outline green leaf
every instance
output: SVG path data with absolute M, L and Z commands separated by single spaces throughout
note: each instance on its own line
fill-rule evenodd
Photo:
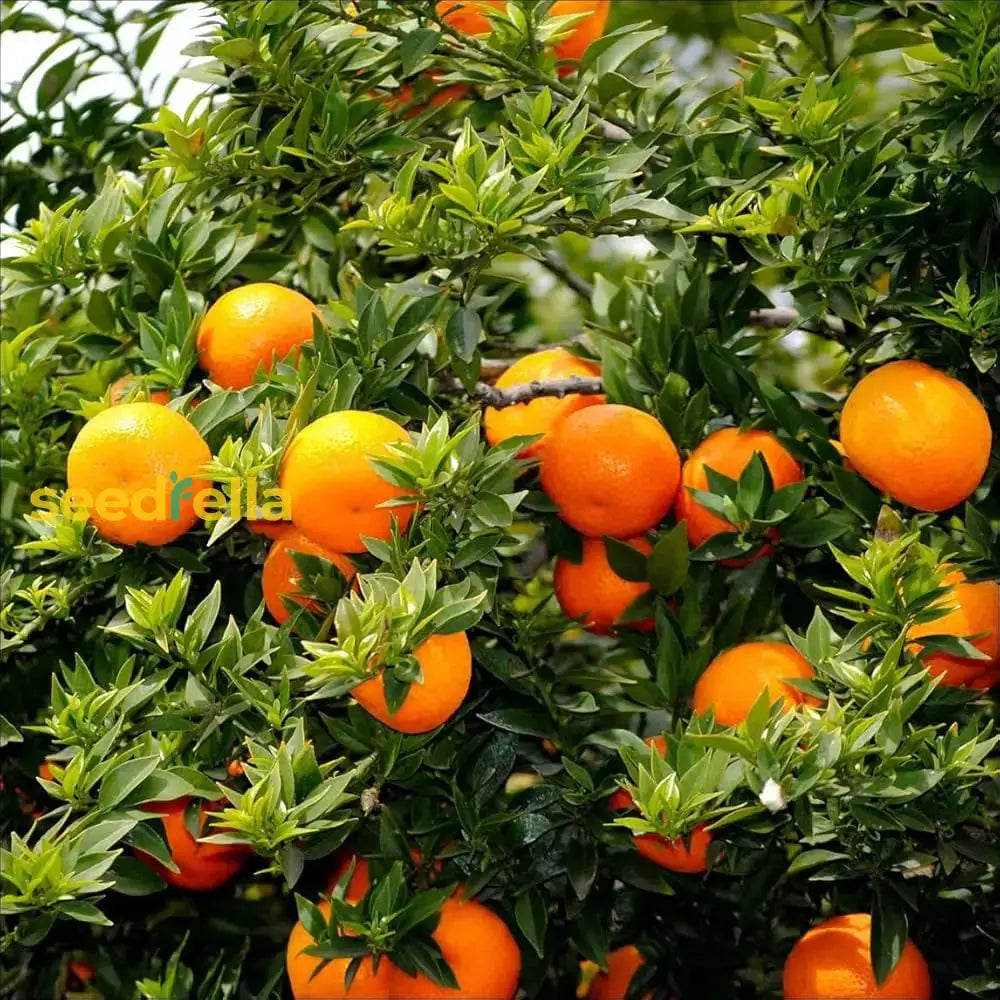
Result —
M 530 891 L 518 897 L 515 906 L 515 918 L 518 926 L 539 957 L 544 958 L 544 946 L 548 915 L 545 901 L 540 892 Z
M 622 541 L 606 535 L 603 540 L 609 564 L 616 575 L 627 581 L 634 582 L 646 582 L 648 578 L 647 561 L 646 554 Z
M 653 588 L 661 595 L 668 596 L 679 590 L 687 578 L 689 567 L 689 549 L 686 531 L 686 522 L 683 521 L 673 527 L 657 541 L 648 559 L 648 579 Z
M 104 290 L 94 288 L 91 292 L 87 304 L 86 315 L 98 330 L 109 333 L 114 331 L 115 319 L 114 309 L 110 298 Z
M 161 762 L 159 754 L 131 759 L 124 762 L 111 770 L 102 781 L 98 798 L 98 805 L 104 809 L 112 808 L 127 798 L 130 792 L 137 787 L 157 769 Z
M 813 849 L 804 851 L 797 855 L 789 865 L 787 871 L 788 875 L 797 874 L 810 869 L 836 861 L 849 858 L 848 854 L 822 849 Z
M 455 311 L 447 324 L 446 337 L 449 345 L 454 354 L 463 361 L 472 362 L 482 331 L 482 323 L 478 313 L 471 309 L 463 307 Z
M 440 32 L 427 28 L 418 28 L 407 33 L 397 51 L 400 60 L 403 75 L 408 76 L 413 73 L 423 58 L 433 52 L 441 36 Z
M 872 917 L 871 952 L 871 960 L 878 986 L 882 986 L 897 964 L 901 956 L 907 940 L 908 928 L 907 916 L 899 898 L 889 887 L 882 883 L 876 883 Z
M 76 52 L 51 66 L 43 75 L 38 87 L 36 99 L 39 111 L 45 111 L 64 95 L 68 88 L 75 69 L 80 63 L 80 55 Z

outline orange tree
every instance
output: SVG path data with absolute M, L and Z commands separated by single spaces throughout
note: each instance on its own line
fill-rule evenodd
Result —
M 184 115 L 147 97 L 144 74 L 176 4 L 147 5 L 120 24 L 113 6 L 5 3 L 5 30 L 46 37 L 45 69 L 5 96 L 7 225 L 3 320 L 2 895 L 4 997 L 605 997 L 997 996 L 1000 953 L 996 683 L 1000 675 L 1000 516 L 995 463 L 1000 333 L 1000 6 L 964 0 L 708 4 L 230 0 L 214 3 L 190 52 L 201 95 Z M 121 101 L 77 91 L 112 62 L 127 83 Z M 682 41 L 701 26 L 719 45 Z

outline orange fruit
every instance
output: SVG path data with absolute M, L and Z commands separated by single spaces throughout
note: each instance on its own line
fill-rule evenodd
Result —
M 113 382 L 109 388 L 109 398 L 111 406 L 130 401 L 147 401 L 159 405 L 167 405 L 171 399 L 171 394 L 165 390 L 151 390 L 134 376 L 126 375 Z
M 380 476 L 369 459 L 388 455 L 388 445 L 410 441 L 406 430 L 380 414 L 347 410 L 328 414 L 308 425 L 292 440 L 282 460 L 280 485 L 290 506 L 292 521 L 303 533 L 315 542 L 337 552 L 350 553 L 364 552 L 363 535 L 383 540 L 389 539 L 393 520 L 404 532 L 416 508 L 412 505 L 388 508 L 380 505 L 406 494 L 404 490 L 389 483 Z
M 219 887 L 235 875 L 245 864 L 252 851 L 247 845 L 231 844 L 202 843 L 192 836 L 185 822 L 185 813 L 191 798 L 185 797 L 170 801 L 145 803 L 141 808 L 160 815 L 167 844 L 173 861 L 179 870 L 175 872 L 169 870 L 154 858 L 137 849 L 136 856 L 169 884 L 179 888 L 197 891 L 208 891 Z M 207 813 L 221 807 L 222 803 L 208 803 L 200 801 L 198 826 L 201 836 L 223 831 L 206 829 L 209 819 Z
M 634 945 L 626 945 L 611 952 L 607 957 L 608 972 L 598 972 L 591 984 L 586 996 L 587 1000 L 626 1000 L 631 982 L 636 972 L 645 962 L 639 950 Z M 646 992 L 642 1000 L 647 1000 L 653 995 Z
M 127 546 L 140 542 L 152 545 L 168 544 L 190 529 L 197 521 L 193 497 L 211 486 L 207 480 L 197 478 L 199 472 L 211 459 L 211 451 L 194 426 L 182 414 L 150 402 L 124 403 L 99 412 L 83 427 L 69 451 L 67 462 L 67 488 L 76 503 L 90 507 L 90 520 L 102 537 Z
M 856 913 L 831 918 L 812 928 L 801 937 L 788 955 L 783 971 L 783 997 L 787 1000 L 912 1000 L 931 1000 L 932 985 L 928 966 L 913 941 L 907 940 L 897 965 L 883 984 L 878 987 L 870 958 L 871 918 L 868 914 Z
M 275 541 L 293 528 L 292 522 L 283 520 L 274 520 L 266 519 L 247 519 L 245 522 L 247 529 L 256 534 L 262 535 Z
M 597 633 L 606 633 L 612 630 L 628 607 L 641 596 L 651 590 L 648 583 L 625 580 L 616 573 L 608 560 L 604 540 L 588 538 L 583 541 L 583 560 L 578 564 L 563 558 L 557 559 L 554 572 L 554 589 L 559 604 L 566 616 L 573 619 L 583 619 L 584 628 Z M 644 537 L 625 539 L 626 544 L 646 554 L 652 552 L 652 546 Z M 635 622 L 627 622 L 627 626 L 647 631 L 655 627 L 653 618 Z
M 293 527 L 273 542 L 264 563 L 262 574 L 262 586 L 265 602 L 269 612 L 278 624 L 282 624 L 292 617 L 282 598 L 289 598 L 301 606 L 313 611 L 320 610 L 319 602 L 301 596 L 298 591 L 299 575 L 293 556 L 294 552 L 321 557 L 334 565 L 349 582 L 354 577 L 356 569 L 347 557 L 313 542 L 300 531 Z
M 471 680 L 471 651 L 465 631 L 431 636 L 413 651 L 422 671 L 422 680 L 411 683 L 401 706 L 395 714 L 390 714 L 385 698 L 383 680 L 379 674 L 354 688 L 351 693 L 357 702 L 374 717 L 396 731 L 411 734 L 427 732 L 441 725 L 457 711 L 466 696 Z
M 364 957 L 349 988 L 346 984 L 345 976 L 352 959 L 348 957 L 331 959 L 321 970 L 323 959 L 305 953 L 305 949 L 317 943 L 300 921 L 293 926 L 286 948 L 286 968 L 294 1000 L 337 1000 L 342 997 L 357 1000 L 389 1000 L 393 995 L 391 986 L 396 970 L 390 960 L 383 956 L 376 971 L 371 957 Z M 322 900 L 317 906 L 328 919 L 332 905 Z
M 696 447 L 682 468 L 682 486 L 677 495 L 675 510 L 678 521 L 685 520 L 688 538 L 692 547 L 700 546 L 717 534 L 736 531 L 735 526 L 699 504 L 690 493 L 689 489 L 710 492 L 706 467 L 737 481 L 756 453 L 760 453 L 770 473 L 775 490 L 803 479 L 803 469 L 772 433 L 759 430 L 742 431 L 738 428 L 732 427 L 713 432 Z M 722 560 L 726 564 L 743 565 L 747 560 Z M 758 555 L 764 555 L 767 549 L 766 545 Z
M 354 868 L 344 892 L 344 899 L 351 904 L 355 903 L 366 895 L 371 886 L 371 881 L 368 861 L 352 851 L 347 851 L 335 867 L 328 882 L 326 891 L 329 895 L 345 875 L 352 862 L 354 863 Z
M 199 363 L 215 383 L 224 388 L 241 389 L 251 385 L 258 369 L 270 370 L 276 362 L 291 355 L 296 358 L 299 346 L 313 340 L 314 318 L 320 315 L 315 305 L 300 292 L 271 283 L 252 283 L 227 292 L 214 302 L 201 321 L 197 336 Z
M 975 491 L 988 465 L 993 435 L 984 406 L 963 383 L 919 361 L 895 361 L 869 372 L 854 386 L 843 408 L 840 421 L 840 438 L 847 456 L 859 474 L 893 499 L 921 511 L 942 511 L 961 503 Z
M 68 967 L 71 974 L 80 982 L 85 984 L 91 982 L 96 975 L 96 971 L 93 965 L 86 961 L 78 959 L 72 959 L 69 963 Z
M 52 781 L 55 777 L 52 766 L 52 762 L 46 759 L 41 762 L 38 767 L 38 776 L 43 780 Z
M 550 432 L 556 424 L 570 414 L 585 407 L 606 402 L 603 396 L 587 396 L 575 393 L 562 398 L 545 397 L 501 409 L 487 408 L 484 415 L 484 426 L 487 439 L 491 445 L 496 445 L 512 437 L 541 434 L 542 438 L 522 450 L 519 454 L 523 458 L 540 455 Z M 498 389 L 506 389 L 538 381 L 565 379 L 573 376 L 592 377 L 600 375 L 600 366 L 585 359 L 578 358 L 561 347 L 537 352 L 520 358 L 498 378 L 495 384 Z
M 634 843 L 639 854 L 661 867 L 680 873 L 700 873 L 708 869 L 707 852 L 712 839 L 711 833 L 702 825 L 696 825 L 688 836 L 670 840 L 653 833 L 634 835 Z M 609 807 L 615 811 L 630 811 L 633 807 L 634 801 L 629 791 L 620 787 L 609 799 Z M 646 744 L 655 748 L 662 755 L 666 753 L 666 740 L 661 734 L 646 739 Z
M 370 958 L 364 959 L 349 992 L 343 982 L 350 958 L 334 959 L 314 976 L 314 972 L 323 960 L 303 953 L 304 949 L 316 943 L 299 920 L 293 927 L 286 949 L 286 964 L 293 995 L 298 1000 L 329 1000 L 340 997 L 349 997 L 364 1000 L 371 998 L 388 998 L 392 995 L 390 985 L 393 969 L 391 961 L 383 956 L 377 973 Z M 353 905 L 357 904 L 370 888 L 368 864 L 364 859 L 357 858 L 356 865 L 344 894 L 345 901 Z M 326 890 L 331 893 L 355 855 L 349 853 L 337 867 Z M 328 919 L 332 905 L 324 899 L 317 905 Z
M 941 676 L 941 683 L 948 686 L 979 686 L 990 681 L 1000 663 L 1000 583 L 993 580 L 970 584 L 960 570 L 954 570 L 945 575 L 943 583 L 951 587 L 950 593 L 941 599 L 940 606 L 949 606 L 954 609 L 934 621 L 913 625 L 908 631 L 909 638 L 933 635 L 950 635 L 969 640 L 974 646 L 990 658 L 983 660 L 957 656 L 941 652 L 930 653 L 922 659 L 932 676 Z M 915 655 L 922 648 L 918 642 L 908 647 Z
M 713 838 L 703 823 L 695 826 L 689 835 L 669 840 L 656 834 L 642 834 L 635 838 L 636 849 L 640 855 L 657 865 L 668 870 L 684 874 L 698 874 L 706 871 L 708 867 L 708 850 Z
M 470 89 L 468 85 L 459 83 L 449 84 L 442 87 L 438 84 L 444 74 L 438 71 L 431 70 L 423 74 L 436 88 L 425 105 L 414 105 L 416 87 L 410 83 L 403 83 L 395 94 L 385 99 L 384 103 L 392 111 L 402 111 L 405 117 L 413 118 L 430 108 L 442 107 L 460 100 L 466 96 Z
M 440 986 L 421 974 L 410 976 L 396 968 L 393 973 L 390 996 L 395 1000 L 512 1000 L 517 992 L 521 968 L 521 955 L 516 942 L 504 921 L 491 910 L 478 902 L 454 896 L 442 904 L 438 925 L 432 934 L 458 983 L 458 989 Z
M 662 425 L 647 413 L 624 405 L 608 404 L 576 410 L 557 424 L 551 431 L 543 453 L 540 474 L 542 487 L 559 506 L 562 519 L 585 536 L 627 538 L 643 534 L 661 521 L 673 503 L 680 478 L 680 460 L 672 439 Z
M 698 714 L 714 713 L 715 721 L 722 726 L 733 726 L 743 721 L 765 689 L 773 702 L 783 698 L 785 711 L 803 703 L 818 704 L 817 700 L 785 681 L 792 678 L 813 678 L 815 674 L 810 664 L 791 646 L 783 642 L 757 641 L 740 644 L 727 650 L 715 658 L 703 672 L 696 683 L 693 698 L 693 711 Z
M 603 34 L 610 10 L 610 0 L 558 0 L 549 8 L 548 17 L 559 17 L 584 14 L 588 15 L 575 23 L 566 37 L 556 43 L 554 49 L 558 62 L 578 62 L 591 43 Z M 506 0 L 439 0 L 436 6 L 438 15 L 457 30 L 469 35 L 482 35 L 490 33 L 491 27 L 485 11 L 491 8 L 502 11 L 506 6 Z M 573 70 L 573 66 L 559 66 L 559 76 L 565 75 Z

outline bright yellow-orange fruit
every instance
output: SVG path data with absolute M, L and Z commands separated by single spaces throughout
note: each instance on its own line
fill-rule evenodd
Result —
M 794 946 L 785 963 L 783 977 L 783 997 L 787 1000 L 932 1000 L 932 984 L 928 966 L 913 941 L 907 940 L 898 963 L 884 983 L 878 986 L 870 957 L 871 918 L 868 914 L 856 913 L 832 918 L 814 927 L 804 934 Z
M 265 602 L 269 612 L 278 624 L 282 624 L 292 617 L 282 598 L 288 598 L 313 612 L 321 606 L 317 602 L 301 596 L 298 589 L 299 577 L 293 554 L 297 552 L 320 557 L 332 563 L 349 582 L 354 576 L 356 569 L 351 561 L 345 556 L 314 543 L 299 530 L 293 528 L 281 535 L 272 545 L 265 560 L 262 572 L 262 586 Z
M 164 545 L 176 539 L 197 522 L 193 497 L 212 486 L 209 481 L 198 478 L 199 471 L 212 459 L 210 449 L 193 425 L 183 415 L 151 401 L 120 404 L 99 412 L 83 427 L 69 451 L 67 462 L 67 489 L 77 505 L 90 507 L 90 520 L 104 539 L 129 546 L 139 542 L 151 545 Z
M 252 853 L 248 846 L 239 844 L 202 843 L 191 835 L 185 821 L 185 814 L 190 798 L 184 797 L 175 800 L 148 803 L 142 806 L 144 810 L 159 814 L 163 825 L 166 842 L 178 871 L 171 871 L 150 855 L 138 850 L 136 856 L 172 886 L 194 891 L 208 891 L 219 887 L 240 871 Z M 210 804 L 203 801 L 199 806 L 199 828 L 201 836 L 223 832 L 220 828 L 208 829 L 210 819 L 206 813 L 223 807 L 221 803 Z
M 362 535 L 384 540 L 389 538 L 393 521 L 397 521 L 400 531 L 405 530 L 414 512 L 414 506 L 382 507 L 386 502 L 405 495 L 403 490 L 392 485 L 380 476 L 370 459 L 388 456 L 388 446 L 410 440 L 405 430 L 387 418 L 375 413 L 348 410 L 335 412 L 322 417 L 307 426 L 293 439 L 284 456 L 280 474 L 280 486 L 290 507 L 293 524 L 313 541 L 337 552 L 355 553 L 364 551 Z
M 113 382 L 109 388 L 109 397 L 111 405 L 116 405 L 129 401 L 148 401 L 158 405 L 166 405 L 170 402 L 171 394 L 165 390 L 148 390 L 133 376 L 126 375 Z
M 675 498 L 680 478 L 680 459 L 671 437 L 657 419 L 642 411 L 615 403 L 578 410 L 559 422 L 552 431 L 543 452 L 540 475 L 543 488 L 559 506 L 561 518 L 586 537 L 630 538 L 644 533 L 663 520 Z
M 324 962 L 321 958 L 305 953 L 305 949 L 317 943 L 299 920 L 294 926 L 289 937 L 286 950 L 286 968 L 293 997 L 297 1000 L 339 1000 L 344 997 L 353 1000 L 389 1000 L 393 995 L 391 983 L 398 971 L 387 957 L 382 957 L 377 972 L 370 956 L 363 959 L 349 988 L 344 978 L 352 959 L 348 957 L 331 959 L 323 968 L 316 971 Z M 332 905 L 322 900 L 317 906 L 328 919 Z M 356 898 L 348 902 L 357 902 Z
M 549 9 L 548 17 L 562 17 L 572 15 L 587 15 L 576 22 L 567 35 L 556 44 L 554 51 L 559 63 L 574 63 L 579 62 L 589 45 L 603 34 L 610 11 L 610 0 L 556 0 Z M 469 35 L 484 35 L 492 31 L 485 10 L 504 10 L 507 0 L 437 0 L 437 13 L 455 29 Z M 559 76 L 565 75 L 573 70 L 572 64 L 559 67 Z
M 987 467 L 993 438 L 985 407 L 963 383 L 919 361 L 897 361 L 886 364 L 864 376 L 850 392 L 840 418 L 840 438 L 847 456 L 860 475 L 897 501 L 923 511 L 942 511 L 961 503 L 975 491 Z
M 380 674 L 355 687 L 351 693 L 357 702 L 374 717 L 396 731 L 411 734 L 426 732 L 442 724 L 456 712 L 464 700 L 471 682 L 471 651 L 465 631 L 431 636 L 413 651 L 422 671 L 422 680 L 411 683 L 401 706 L 395 714 L 390 714 L 385 698 L 383 680 Z
M 390 996 L 394 1000 L 512 1000 L 518 990 L 521 967 L 521 955 L 516 942 L 504 921 L 491 910 L 478 902 L 454 896 L 442 904 L 438 925 L 432 935 L 458 982 L 458 990 L 438 985 L 422 974 L 410 976 L 397 968 L 393 973 Z
M 634 945 L 626 945 L 615 950 L 607 956 L 608 972 L 599 972 L 593 980 L 586 995 L 587 1000 L 626 1000 L 631 982 L 635 974 L 644 963 L 642 955 Z M 653 995 L 648 993 L 642 999 L 646 1000 Z
M 562 398 L 545 397 L 501 409 L 487 408 L 484 417 L 484 426 L 487 439 L 491 445 L 496 445 L 512 437 L 540 434 L 544 436 L 520 452 L 522 458 L 541 454 L 552 428 L 569 414 L 585 407 L 605 403 L 602 395 L 587 396 L 576 393 Z M 592 377 L 600 375 L 600 366 L 590 361 L 580 358 L 560 347 L 533 353 L 518 360 L 496 380 L 496 388 L 505 389 L 538 381 L 560 380 L 575 376 Z
M 959 570 L 953 570 L 944 577 L 944 583 L 952 589 L 939 603 L 952 609 L 943 616 L 932 621 L 914 625 L 908 631 L 908 638 L 936 635 L 950 635 L 969 640 L 974 646 L 986 655 L 989 659 L 975 659 L 938 652 L 927 654 L 923 659 L 930 673 L 941 678 L 941 683 L 948 686 L 991 687 L 996 683 L 995 675 L 1000 665 L 1000 584 L 994 580 L 970 583 Z M 920 651 L 920 644 L 914 643 L 910 648 L 915 653 Z
M 313 339 L 314 319 L 320 315 L 315 305 L 300 292 L 271 283 L 252 283 L 227 292 L 210 307 L 201 321 L 197 336 L 199 363 L 215 382 L 224 388 L 241 389 L 251 385 L 258 369 L 270 370 L 277 361 L 296 354 L 300 345 Z
M 761 455 L 770 473 L 775 490 L 803 479 L 803 469 L 772 433 L 760 430 L 745 431 L 732 427 L 714 432 L 698 445 L 683 466 L 681 488 L 678 493 L 675 507 L 677 520 L 686 520 L 687 536 L 692 547 L 697 547 L 718 534 L 735 531 L 734 526 L 698 503 L 690 493 L 689 488 L 710 493 L 706 467 L 737 481 L 756 453 Z
M 817 700 L 786 681 L 790 679 L 809 679 L 815 676 L 812 667 L 793 647 L 783 642 L 757 641 L 738 645 L 717 656 L 699 677 L 694 690 L 693 711 L 698 714 L 714 713 L 715 722 L 723 726 L 733 726 L 743 721 L 766 689 L 772 702 L 783 699 L 785 711 L 803 703 L 817 704 Z
M 650 589 L 648 582 L 636 582 L 625 580 L 616 573 L 608 560 L 606 546 L 603 540 L 587 538 L 583 543 L 583 555 L 579 565 L 567 559 L 557 559 L 554 572 L 554 588 L 557 599 L 566 617 L 583 620 L 584 627 L 594 632 L 605 633 L 614 628 L 627 608 Z M 625 540 L 626 544 L 648 555 L 652 549 L 651 544 L 642 536 Z M 655 624 L 651 618 L 626 624 L 647 632 Z

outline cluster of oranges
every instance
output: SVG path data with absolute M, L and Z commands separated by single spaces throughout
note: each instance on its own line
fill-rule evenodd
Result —
M 648 583 L 622 579 L 610 564 L 602 536 L 620 539 L 644 555 L 652 551 L 647 535 L 672 509 L 694 548 L 736 527 L 698 502 L 691 491 L 709 491 L 708 468 L 736 481 L 756 454 L 762 457 L 776 490 L 803 480 L 803 467 L 773 433 L 759 429 L 722 428 L 708 435 L 682 464 L 667 431 L 644 411 L 607 403 L 602 396 L 570 395 L 560 399 L 541 398 L 499 410 L 486 410 L 485 433 L 493 445 L 519 434 L 539 437 L 523 454 L 540 458 L 540 481 L 567 523 L 584 536 L 581 560 L 557 559 L 554 576 L 555 595 L 564 612 L 593 632 L 606 633 L 624 624 L 623 614 L 650 589 Z M 962 383 L 920 362 L 902 361 L 886 364 L 863 377 L 848 396 L 841 418 L 841 442 L 835 442 L 849 466 L 892 498 L 923 511 L 947 510 L 967 499 L 977 487 L 990 460 L 991 430 L 984 407 Z M 987 657 L 982 660 L 933 652 L 925 657 L 926 667 L 945 684 L 988 688 L 1000 681 L 1000 586 L 994 581 L 971 583 L 955 570 L 945 579 L 951 590 L 940 602 L 948 613 L 931 622 L 911 625 L 910 636 L 953 635 L 968 639 Z M 538 352 L 516 361 L 496 383 L 501 389 L 543 380 L 600 374 L 596 364 L 558 348 Z M 739 679 L 733 689 L 742 693 L 747 681 L 740 655 L 731 663 L 723 656 L 712 673 Z M 743 565 L 768 553 L 772 545 L 767 543 L 747 560 L 720 560 L 726 565 Z M 716 704 L 716 719 L 726 725 L 729 713 Z M 633 628 L 650 629 L 651 620 L 628 621 Z M 770 530 L 770 544 L 778 539 L 777 529 Z
M 565 613 L 598 633 L 624 627 L 623 615 L 650 585 L 620 578 L 609 562 L 604 538 L 619 539 L 647 556 L 652 548 L 648 535 L 673 511 L 694 547 L 734 526 L 697 502 L 690 491 L 708 490 L 707 468 L 737 480 L 755 454 L 761 455 L 777 488 L 802 480 L 804 470 L 785 446 L 768 430 L 724 428 L 709 435 L 684 462 L 665 428 L 650 414 L 594 396 L 568 394 L 486 412 L 485 433 L 492 444 L 519 435 L 541 435 L 523 452 L 540 460 L 540 481 L 566 522 L 583 536 L 582 560 L 556 560 L 555 593 Z M 416 503 L 398 503 L 403 492 L 380 477 L 370 461 L 409 437 L 398 424 L 373 412 L 339 411 L 319 418 L 301 430 L 284 454 L 278 480 L 291 508 L 291 524 L 250 523 L 273 537 L 261 577 L 267 608 L 280 624 L 290 619 L 289 601 L 316 608 L 300 592 L 294 553 L 318 556 L 333 564 L 349 582 L 357 572 L 350 556 L 364 551 L 364 537 L 386 540 L 417 514 Z M 992 443 L 984 409 L 962 384 L 919 362 L 896 362 L 875 370 L 858 383 L 844 406 L 841 422 L 842 451 L 854 470 L 890 496 L 922 511 L 945 510 L 966 499 L 979 484 Z M 69 490 L 119 490 L 130 500 L 165 475 L 192 479 L 194 492 L 209 486 L 202 473 L 212 454 L 191 421 L 169 407 L 166 393 L 129 401 L 142 387 L 126 379 L 111 387 L 110 406 L 84 426 L 68 454 Z M 197 337 L 200 361 L 217 385 L 238 389 L 312 337 L 317 310 L 304 296 L 267 284 L 246 286 L 224 295 L 207 312 Z M 488 940 L 506 972 L 491 971 L 485 983 L 508 982 L 496 996 L 513 996 L 517 982 L 516 946 L 502 921 L 480 904 L 456 897 L 446 903 L 435 935 L 463 987 L 458 995 L 400 971 L 388 960 L 363 963 L 354 984 L 367 983 L 378 997 L 477 995 L 483 950 L 468 943 Z M 747 642 L 717 656 L 696 682 L 692 708 L 725 726 L 739 725 L 764 691 L 787 710 L 817 701 L 798 684 L 814 677 L 811 666 L 785 642 Z M 955 569 L 945 578 L 944 617 L 909 628 L 910 652 L 921 653 L 920 638 L 944 633 L 970 639 L 986 658 L 974 659 L 936 652 L 924 656 L 926 667 L 944 683 L 986 688 L 1000 680 L 1000 589 L 996 582 L 970 583 Z M 389 712 L 380 674 L 355 687 L 353 696 L 370 714 L 403 733 L 423 733 L 445 722 L 461 705 L 471 681 L 471 654 L 466 634 L 432 636 L 413 651 L 424 674 L 395 713 Z M 805 935 L 792 951 L 785 972 L 785 997 L 831 996 L 830 990 L 870 981 L 868 917 L 853 915 L 826 922 Z M 185 821 L 188 799 L 151 805 L 160 816 L 177 872 L 141 855 L 170 884 L 193 890 L 216 888 L 239 870 L 250 855 L 246 847 L 206 843 L 193 837 Z M 122 544 L 167 545 L 197 523 L 193 502 L 185 496 L 170 518 L 91 519 L 102 536 Z M 648 833 L 635 836 L 636 849 L 652 862 L 678 873 L 705 872 L 713 836 L 703 825 L 674 841 Z M 297 998 L 336 996 L 347 962 L 335 959 L 313 978 L 318 960 L 301 952 L 311 942 L 300 925 L 289 940 L 289 969 Z M 526 356 L 497 381 L 501 388 L 547 379 L 599 375 L 599 365 L 558 348 Z M 847 996 L 928 997 L 926 964 L 910 943 L 881 992 L 835 994 Z M 592 976 L 590 998 L 618 998 L 643 959 L 633 948 L 610 955 L 608 972 Z M 631 798 L 622 790 L 610 802 L 615 810 L 632 808 Z M 208 807 L 201 805 L 198 823 L 204 827 Z
M 783 972 L 783 997 L 787 1000 L 932 1000 L 932 983 L 927 963 L 913 942 L 907 939 L 894 969 L 882 983 L 878 983 L 870 958 L 872 923 L 870 914 L 852 913 L 831 918 L 810 929 L 796 943 L 787 957 Z M 580 994 L 588 1000 L 625 1000 L 634 975 L 644 964 L 644 957 L 633 945 L 627 945 L 609 953 L 606 961 L 607 971 L 585 976 L 590 989 Z M 652 994 L 646 993 L 640 1000 L 649 1000 Z

